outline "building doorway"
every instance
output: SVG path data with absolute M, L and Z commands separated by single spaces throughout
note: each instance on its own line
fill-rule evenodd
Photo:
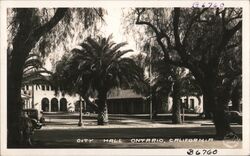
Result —
M 58 110 L 58 100 L 56 98 L 52 98 L 51 103 L 51 111 L 53 112 L 57 112 Z
M 60 111 L 66 112 L 67 110 L 67 102 L 66 98 L 61 98 L 60 101 Z
M 42 106 L 42 111 L 47 112 L 49 111 L 49 99 L 47 98 L 43 98 L 41 102 Z

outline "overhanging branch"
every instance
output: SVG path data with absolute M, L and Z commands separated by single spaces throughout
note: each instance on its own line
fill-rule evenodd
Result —
M 171 42 L 170 41 L 170 37 L 166 34 L 161 31 L 158 30 L 153 24 L 149 22 L 143 21 L 140 20 L 141 14 L 146 10 L 144 9 L 141 10 L 137 9 L 137 16 L 138 14 L 136 22 L 137 25 L 146 25 L 152 29 L 156 35 L 156 39 L 162 50 L 164 54 L 164 60 L 169 63 L 174 65 L 181 66 L 181 62 L 177 61 L 174 61 L 169 58 L 168 52 L 166 47 L 162 41 L 163 38 L 166 38 L 168 46 L 168 48 L 172 48 Z
M 180 12 L 180 8 L 175 8 L 174 10 L 173 23 L 174 35 L 175 41 L 175 45 L 176 49 L 180 50 L 179 49 L 181 48 L 181 44 L 179 34 L 178 27 L 179 29 L 179 22 Z
M 28 37 L 26 41 L 28 44 L 34 42 L 38 41 L 41 36 L 45 34 L 45 33 L 50 31 L 54 26 L 55 28 L 55 25 L 57 25 L 59 21 L 63 18 L 66 13 L 68 9 L 66 8 L 58 8 L 56 11 L 55 15 L 46 23 L 43 25 L 35 29 L 31 32 L 29 37 Z

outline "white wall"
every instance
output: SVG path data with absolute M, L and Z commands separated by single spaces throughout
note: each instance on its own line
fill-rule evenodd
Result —
M 45 85 L 45 90 L 42 90 L 42 85 L 36 86 L 34 84 L 34 108 L 39 110 L 40 111 L 42 110 L 42 106 L 41 103 L 43 98 L 48 98 L 49 102 L 49 113 L 51 110 L 51 101 L 54 97 L 55 98 L 58 100 L 58 110 L 60 110 L 60 99 L 62 98 L 66 98 L 67 102 L 67 110 L 70 111 L 74 111 L 75 109 L 75 104 L 79 99 L 79 95 L 75 95 L 71 96 L 67 94 L 64 95 L 64 97 L 60 91 L 57 96 L 56 94 L 55 96 L 55 91 L 50 89 L 52 88 L 49 85 L 49 89 L 48 91 Z M 184 96 L 182 97 L 181 98 L 183 104 L 185 101 L 185 99 L 188 99 L 188 109 L 193 109 L 191 108 L 191 104 L 192 98 L 194 101 L 194 112 L 197 113 L 202 113 L 203 111 L 203 96 L 200 96 L 200 104 L 198 98 L 195 96 Z M 173 101 L 172 97 L 169 97 L 168 100 L 167 112 L 170 112 L 172 109 Z M 32 99 L 30 98 L 30 100 L 26 101 L 26 107 L 24 108 L 31 108 Z M 33 87 L 29 86 L 28 91 L 30 97 L 31 97 L 32 88 Z M 26 86 L 25 89 L 26 91 Z
M 64 97 L 60 91 L 59 90 L 58 95 L 55 95 L 55 91 L 50 89 L 52 88 L 49 86 L 48 85 L 49 89 L 48 91 L 45 85 L 45 90 L 42 90 L 42 85 L 35 86 L 34 84 L 34 108 L 39 110 L 40 111 L 42 110 L 42 106 L 41 103 L 43 98 L 48 98 L 49 102 L 49 111 L 51 111 L 51 101 L 54 97 L 55 98 L 58 100 L 58 108 L 60 111 L 60 100 L 61 98 L 65 98 L 67 101 L 67 107 L 68 111 L 74 111 L 75 109 L 75 104 L 78 99 L 79 101 L 79 95 L 75 95 L 69 96 L 71 95 L 65 94 Z M 28 87 L 30 95 L 32 92 L 32 87 L 30 86 Z M 32 99 L 30 97 L 30 101 L 26 104 L 31 103 Z M 26 87 L 25 88 L 26 90 Z
M 202 113 L 203 111 L 203 96 L 200 96 L 200 104 L 198 98 L 195 96 L 185 96 L 181 97 L 182 103 L 184 103 L 186 98 L 187 100 L 188 98 L 188 108 L 191 109 L 192 109 L 191 106 L 191 101 L 193 98 L 194 102 L 194 112 L 198 113 Z M 172 97 L 169 97 L 168 100 L 168 111 L 170 112 L 172 109 L 173 101 Z

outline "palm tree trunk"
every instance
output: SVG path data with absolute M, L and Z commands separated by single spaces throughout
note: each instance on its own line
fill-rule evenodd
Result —
M 172 123 L 175 124 L 180 124 L 181 122 L 181 104 L 179 92 L 180 91 L 180 87 L 178 83 L 179 82 L 175 82 L 173 86 L 173 96 L 172 94 L 173 99 L 172 114 Z
M 108 124 L 108 115 L 107 100 L 107 92 L 105 91 L 101 92 L 99 92 L 98 95 L 98 116 L 97 121 L 98 125 L 104 125 Z
M 79 119 L 78 126 L 82 126 L 83 125 L 82 122 L 82 103 L 81 96 L 79 96 L 79 102 L 80 108 L 79 115 Z

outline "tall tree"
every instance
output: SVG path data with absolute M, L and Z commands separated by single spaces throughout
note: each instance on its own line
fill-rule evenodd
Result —
M 150 9 L 152 8 L 138 8 L 134 10 L 135 16 L 135 24 L 145 26 L 151 31 L 147 34 L 153 37 L 160 47 L 164 55 L 164 61 L 175 66 L 184 67 L 190 70 L 198 83 L 202 91 L 204 99 L 204 109 L 208 112 L 212 112 L 217 135 L 221 137 L 232 131 L 229 124 L 225 118 L 225 109 L 226 101 L 220 102 L 222 92 L 217 89 L 221 83 L 217 76 L 220 75 L 219 68 L 222 58 L 227 54 L 229 49 L 238 49 L 239 53 L 242 51 L 237 47 L 241 46 L 240 37 L 241 39 L 242 15 L 242 9 L 238 8 L 225 8 L 221 9 L 217 8 L 213 9 L 205 8 L 201 9 L 193 8 L 192 9 L 186 8 L 176 8 L 172 9 L 158 8 Z M 172 57 L 174 53 L 178 57 Z
M 84 97 L 89 90 L 96 91 L 97 93 L 98 118 L 97 120 L 99 125 L 108 124 L 108 117 L 107 100 L 108 92 L 113 88 L 120 87 L 123 85 L 129 86 L 140 80 L 143 74 L 141 68 L 130 58 L 123 56 L 126 54 L 133 51 L 132 49 L 126 50 L 122 50 L 120 49 L 128 43 L 123 42 L 117 44 L 111 40 L 111 35 L 107 38 L 99 37 L 96 39 L 89 37 L 82 43 L 80 45 L 80 49 L 72 49 L 72 55 L 69 59 L 68 63 L 63 67 L 63 70 L 60 70 L 62 66 L 57 66 L 58 70 L 56 71 L 65 71 L 62 73 L 56 73 L 61 75 L 60 79 L 65 79 L 71 84 L 75 84 L 70 87 L 67 83 L 64 91 L 72 91 L 72 86 L 77 86 L 76 91 L 77 92 Z M 63 87 L 60 88 L 63 89 Z
M 7 97 L 8 95 L 7 102 L 7 114 L 8 142 L 8 146 L 12 146 L 16 147 L 19 143 L 21 135 L 19 129 L 20 118 L 21 110 L 21 90 L 23 71 L 24 66 L 26 58 L 28 57 L 29 53 L 38 41 L 42 35 L 46 33 L 52 29 L 64 16 L 67 9 L 58 9 L 54 16 L 45 24 L 39 27 L 34 27 L 34 22 L 32 18 L 33 13 L 32 9 L 18 9 L 16 15 L 16 20 L 19 20 L 17 31 L 14 38 L 12 43 L 13 47 L 9 55 L 8 70 L 8 86 Z
M 162 99 L 167 96 L 173 98 L 172 113 L 172 122 L 176 124 L 182 123 L 181 122 L 181 108 L 184 107 L 182 102 L 181 99 L 182 96 L 194 95 L 198 97 L 199 98 L 200 93 L 199 86 L 198 88 L 196 82 L 194 79 L 192 75 L 186 68 L 183 68 L 177 67 L 167 64 L 163 60 L 163 58 L 158 57 L 158 59 L 153 59 L 152 64 L 154 71 L 153 82 L 152 90 L 154 90 L 156 95 L 155 95 L 157 99 Z
M 8 71 L 7 94 L 7 111 L 8 147 L 17 147 L 21 145 L 20 140 L 21 134 L 19 128 L 20 123 L 21 105 L 21 88 L 23 76 L 23 72 L 26 60 L 32 50 L 37 50 L 41 55 L 45 54 L 46 50 L 51 49 L 47 43 L 54 43 L 55 46 L 60 40 L 61 36 L 62 35 L 54 32 L 62 32 L 54 30 L 61 20 L 61 28 L 64 28 L 68 26 L 71 26 L 70 22 L 73 17 L 69 15 L 71 14 L 73 9 L 70 10 L 66 8 L 53 9 L 49 9 L 43 8 L 44 9 L 28 8 L 15 8 L 11 9 L 8 9 L 8 34 Z M 88 19 L 83 21 L 93 21 L 94 14 L 91 16 L 86 16 L 88 14 L 84 14 Z M 65 38 L 70 34 L 69 31 L 64 31 Z M 94 23 L 92 22 L 88 23 L 85 25 L 90 25 Z M 46 35 L 53 34 L 53 37 Z M 51 41 L 45 43 L 44 40 Z M 87 9 L 89 12 L 92 9 Z M 63 18 L 66 16 L 68 18 Z M 60 28 L 57 30 L 61 30 Z
M 151 98 L 153 109 L 153 117 L 156 118 L 157 116 L 157 112 L 161 110 L 161 105 L 165 99 L 171 96 L 173 97 L 173 104 L 172 119 L 173 123 L 178 124 L 176 123 L 181 123 L 181 110 L 182 104 L 180 100 L 181 96 L 194 95 L 200 98 L 200 90 L 196 83 L 194 78 L 190 72 L 185 68 L 176 67 L 165 62 L 164 61 L 163 53 L 158 45 L 154 43 L 145 43 L 143 48 L 145 53 L 141 53 L 137 55 L 133 56 L 133 58 L 140 67 L 144 69 L 145 75 L 147 75 L 139 85 L 133 86 L 133 89 L 137 92 Z M 146 74 L 149 73 L 151 74 Z

